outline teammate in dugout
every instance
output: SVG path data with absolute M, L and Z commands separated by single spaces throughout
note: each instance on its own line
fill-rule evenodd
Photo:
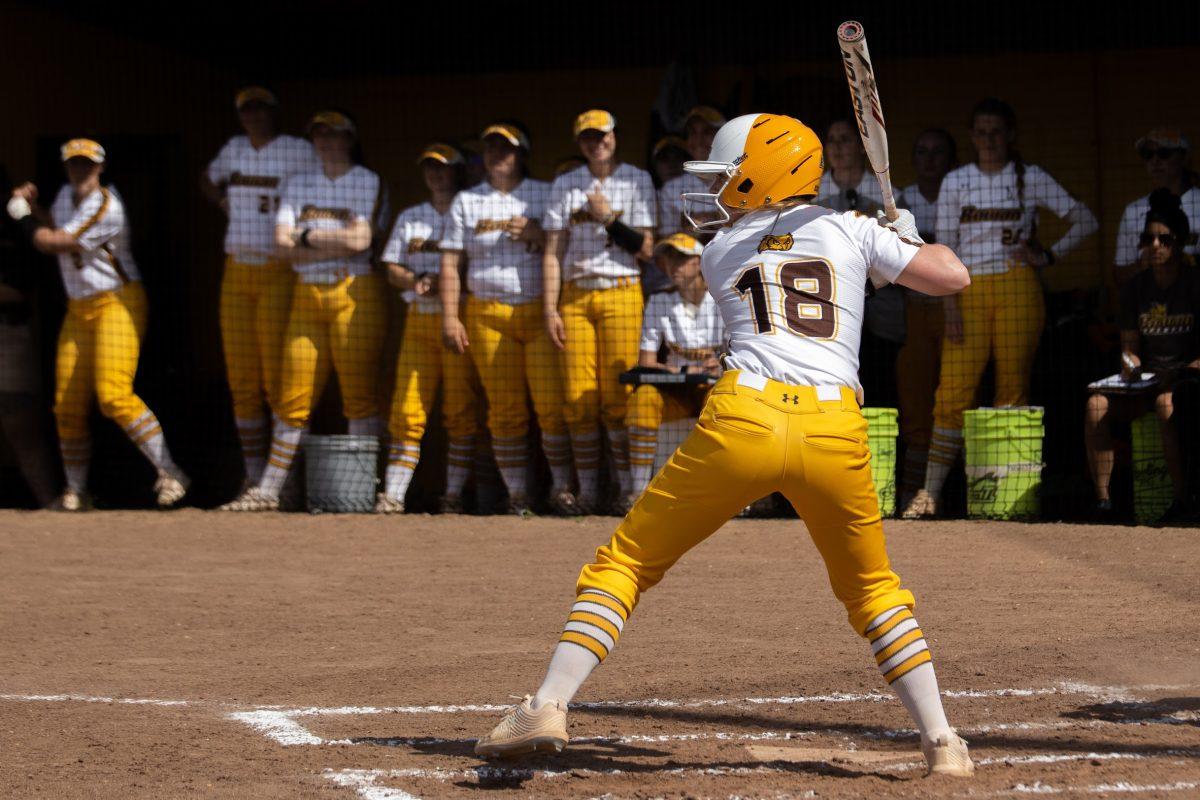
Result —
M 279 207 L 281 186 L 289 177 L 317 169 L 317 159 L 309 141 L 277 132 L 277 97 L 266 88 L 253 86 L 239 91 L 234 99 L 237 113 L 245 134 L 229 139 L 201 176 L 202 192 L 225 211 L 228 221 L 224 242 L 226 257 L 220 297 L 220 330 L 236 425 L 243 454 L 245 477 L 243 490 L 259 483 L 265 466 L 271 426 L 264 411 L 264 401 L 273 414 L 278 412 L 283 339 L 289 313 L 296 274 L 278 254 L 275 242 L 275 217 Z
M 658 191 L 658 221 L 657 236 L 664 238 L 676 232 L 685 232 L 703 242 L 711 238 L 711 230 L 699 230 L 688 221 L 683 213 L 683 197 L 684 193 L 703 194 L 708 188 L 701 179 L 686 172 L 666 182 Z M 710 106 L 697 106 L 688 112 L 684 119 L 684 129 L 687 151 L 692 160 L 707 160 L 716 131 L 727 122 L 723 114 Z M 702 221 L 708 221 L 716 217 L 716 208 L 697 210 L 696 217 Z
M 1015 149 L 1016 115 L 1008 103 L 989 97 L 976 105 L 969 119 L 977 160 L 948 173 L 941 184 L 936 207 L 936 239 L 960 252 L 973 277 L 972 287 L 960 295 L 947 298 L 944 305 L 946 328 L 924 486 L 901 513 L 904 518 L 931 517 L 938 513 L 942 487 L 962 448 L 963 413 L 973 403 L 987 362 L 995 360 L 995 407 L 1028 405 L 1031 367 L 1044 322 L 1045 308 L 1039 271 L 1067 255 L 1099 227 L 1094 214 L 1041 168 L 1024 162 Z M 1038 208 L 1045 208 L 1071 224 L 1058 242 L 1047 248 L 1037 242 L 1036 228 Z
M 82 511 L 91 507 L 86 485 L 91 452 L 88 418 L 93 397 L 98 401 L 101 412 L 118 424 L 156 469 L 155 495 L 159 508 L 172 507 L 184 498 L 190 481 L 172 459 L 157 417 L 134 392 L 133 386 L 147 315 L 146 296 L 130 250 L 130 230 L 121 198 L 116 189 L 99 183 L 106 159 L 105 149 L 93 139 L 72 139 L 60 148 L 69 183 L 60 189 L 49 213 L 37 206 L 38 189 L 30 182 L 16 188 L 8 205 L 8 213 L 24 227 L 38 251 L 58 256 L 59 268 L 68 297 L 67 313 L 59 335 L 56 363 L 55 412 L 67 486 L 53 508 L 65 511 Z
M 1097 517 L 1111 518 L 1113 510 L 1109 489 L 1115 459 L 1109 428 L 1115 419 L 1131 420 L 1145 413 L 1155 412 L 1161 424 L 1163 452 L 1173 488 L 1173 505 L 1164 513 L 1163 523 L 1179 522 L 1192 512 L 1193 499 L 1188 494 L 1176 421 L 1174 389 L 1182 373 L 1200 369 L 1200 271 L 1184 250 L 1191 229 L 1178 197 L 1162 187 L 1152 193 L 1139 242 L 1141 269 L 1122 292 L 1120 323 L 1123 360 L 1122 375 L 1132 382 L 1142 371 L 1154 374 L 1154 384 L 1135 394 L 1092 394 L 1088 400 L 1085 419 L 1085 441 L 1096 498 Z
M 547 205 L 549 186 L 526 176 L 530 142 L 525 130 L 513 122 L 490 124 L 481 135 L 486 180 L 458 194 L 451 205 L 447 229 L 441 243 L 440 287 L 443 343 L 452 353 L 469 355 L 478 370 L 488 400 L 488 424 L 498 467 L 508 492 L 510 512 L 524 517 L 531 511 L 527 480 L 529 464 L 529 399 L 531 396 L 552 478 L 550 505 L 560 513 L 577 513 L 574 496 L 570 491 L 570 444 L 566 428 L 560 363 L 542 322 L 538 300 L 542 297 L 541 251 L 546 237 L 539 221 Z M 463 277 L 468 293 L 464 309 L 461 303 Z
M 439 387 L 442 395 L 442 411 L 449 438 L 445 495 L 441 504 L 443 512 L 462 513 L 462 491 L 470 474 L 478 425 L 476 412 L 483 393 L 477 373 L 468 356 L 443 348 L 439 276 L 442 242 L 446 233 L 452 201 L 465 182 L 465 159 L 455 146 L 438 142 L 423 149 L 417 162 L 431 199 L 399 213 L 381 257 L 390 285 L 404 292 L 407 309 L 396 369 L 395 387 L 389 420 L 390 443 L 384 491 L 379 494 L 376 513 L 403 513 L 405 497 L 421 454 L 421 444 Z
M 275 241 L 297 274 L 283 348 L 278 409 L 267 465 L 260 481 L 222 509 L 246 512 L 277 510 L 281 491 L 296 454 L 314 404 L 326 382 L 331 367 L 336 371 L 350 435 L 376 436 L 380 433 L 378 382 L 387 315 L 382 286 L 373 266 L 373 247 L 388 220 L 386 188 L 378 175 L 360 164 L 356 126 L 346 113 L 329 110 L 316 113 L 308 126 L 321 168 L 291 177 L 284 186 L 275 225 Z
M 637 257 L 650 258 L 656 199 L 649 174 L 618 159 L 615 117 L 606 110 L 589 110 L 577 116 L 572 129 L 587 165 L 555 178 L 544 217 L 546 244 L 543 266 L 543 312 L 551 342 L 562 352 L 565 384 L 565 412 L 580 488 L 577 505 L 584 512 L 607 510 L 610 504 L 601 501 L 599 486 L 600 425 L 606 429 L 618 487 L 618 503 L 632 492 L 625 421 L 628 388 L 619 382 L 619 376 L 636 364 L 643 305 Z
M 905 339 L 896 359 L 896 374 L 900 437 L 904 447 L 903 466 L 898 483 L 898 508 L 904 510 L 924 483 L 930 438 L 932 433 L 934 400 L 938 383 L 942 345 L 945 328 L 942 299 L 908 290 L 905 295 Z M 957 165 L 957 145 L 951 134 L 941 129 L 927 129 L 919 134 L 914 143 L 912 162 L 917 182 L 903 189 L 898 203 L 912 212 L 922 239 L 929 244 L 935 242 L 936 204 L 942 181 L 947 173 Z
M 1177 128 L 1161 127 L 1153 129 L 1135 143 L 1135 149 L 1144 162 L 1153 190 L 1163 188 L 1180 198 L 1182 209 L 1189 222 L 1191 233 L 1183 245 L 1184 253 L 1194 257 L 1198 251 L 1198 233 L 1200 229 L 1200 186 L 1195 173 L 1188 168 L 1190 141 Z M 1145 217 L 1150 210 L 1150 193 L 1127 205 L 1122 215 L 1117 234 L 1114 262 L 1114 277 L 1117 285 L 1122 286 L 1146 268 L 1145 259 L 1141 257 L 1139 238 L 1143 231 Z
M 697 372 L 719 377 L 721 370 L 718 354 L 723 348 L 726 336 L 723 322 L 715 301 L 709 292 L 700 268 L 703 246 L 687 233 L 674 233 L 655 246 L 656 261 L 674 285 L 674 291 L 651 294 L 644 312 L 638 367 L 678 372 Z M 636 388 L 630 398 L 626 419 L 630 443 L 630 461 L 634 495 L 626 500 L 630 506 L 644 492 L 652 477 L 660 424 L 699 416 L 709 388 L 703 385 L 663 387 L 645 383 Z M 667 352 L 666 362 L 659 362 L 659 352 L 665 347 Z
M 610 652 L 643 593 L 656 585 L 679 558 L 752 500 L 778 489 L 793 503 L 826 563 L 834 594 L 844 603 L 852 627 L 870 641 L 875 660 L 918 726 L 930 772 L 964 776 L 974 773 L 966 746 L 945 720 L 928 645 L 912 614 L 914 598 L 890 567 L 869 464 L 865 423 L 858 404 L 857 356 L 868 274 L 930 294 L 951 294 L 968 286 L 969 274 L 947 246 L 922 244 L 908 211 L 885 228 L 857 212 L 838 213 L 812 205 L 823 170 L 821 142 L 797 119 L 769 114 L 751 114 L 731 120 L 717 134 L 709 161 L 688 162 L 689 171 L 713 183 L 709 201 L 719 200 L 726 226 L 705 249 L 701 268 L 731 336 L 726 372 L 712 389 L 697 427 L 664 467 L 577 582 L 577 597 L 543 683 L 476 744 L 476 754 L 508 757 L 539 750 L 559 751 L 567 744 L 566 708 L 585 679 Z

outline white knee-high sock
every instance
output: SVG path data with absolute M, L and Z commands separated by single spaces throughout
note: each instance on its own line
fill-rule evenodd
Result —
M 607 434 L 609 442 L 613 466 L 619 486 L 621 496 L 629 494 L 632 490 L 632 482 L 629 457 L 629 443 L 627 430 L 623 425 L 608 430 Z
M 643 493 L 653 477 L 654 458 L 656 454 L 658 433 L 656 429 L 636 427 L 629 427 L 629 454 L 630 472 L 633 492 L 639 494 Z
M 278 497 L 281 491 L 299 447 L 303 429 L 293 427 L 281 421 L 277 421 L 274 428 L 273 437 L 267 464 L 258 487 L 270 496 Z
M 91 456 L 91 440 L 87 437 L 77 439 L 60 438 L 60 448 L 68 488 L 77 493 L 82 493 L 86 491 L 87 479 Z
M 126 429 L 126 433 L 144 455 L 154 466 L 158 472 L 178 476 L 180 471 L 171 458 L 168 448 L 159 423 L 154 414 L 148 410 Z
M 389 443 L 388 462 L 385 477 L 385 493 L 389 498 L 403 502 L 415 471 L 420 455 L 420 443 L 394 439 Z
M 514 437 L 504 437 L 493 435 L 493 448 L 498 468 L 510 495 L 525 495 L 527 486 L 526 472 L 528 457 L 528 450 L 527 439 L 525 435 Z
M 553 486 L 556 490 L 569 488 L 571 477 L 571 453 L 570 440 L 567 435 L 552 435 L 542 432 L 542 445 L 551 473 Z
M 450 496 L 461 496 L 467 480 L 470 475 L 475 446 L 475 437 L 470 435 L 465 437 L 453 437 L 449 440 L 447 462 L 447 486 L 446 493 Z
M 575 461 L 581 495 L 590 499 L 595 499 L 599 493 L 599 469 L 600 447 L 599 432 L 596 428 L 590 431 L 580 433 L 572 432 L 571 437 L 571 443 Z
M 559 643 L 556 647 L 543 683 L 536 693 L 533 704 L 535 710 L 546 702 L 561 701 L 568 704 L 595 667 L 599 665 L 616 644 L 628 615 L 623 605 L 614 596 L 598 590 L 586 589 L 580 592 L 572 608 Z
M 932 496 L 938 498 L 949 473 L 962 449 L 963 437 L 961 429 L 934 427 L 931 439 L 924 488 Z
M 931 740 L 948 731 L 949 727 L 941 701 L 931 655 L 923 634 L 908 607 L 900 606 L 880 614 L 870 623 L 866 635 L 869 640 L 879 668 L 910 714 L 925 740 Z
M 247 481 L 252 485 L 256 485 L 261 478 L 265 465 L 269 430 L 266 416 L 260 416 L 252 418 L 237 418 L 235 422 L 242 449 L 244 465 Z

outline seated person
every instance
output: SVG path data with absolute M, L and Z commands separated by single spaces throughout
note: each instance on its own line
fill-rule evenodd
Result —
M 1153 372 L 1155 382 L 1142 392 L 1114 394 L 1095 393 L 1089 398 L 1085 420 L 1085 438 L 1099 515 L 1111 515 L 1112 507 L 1109 490 L 1114 458 L 1109 426 L 1114 419 L 1131 420 L 1153 410 L 1161 421 L 1164 455 L 1174 490 L 1175 500 L 1161 521 L 1168 522 L 1187 514 L 1191 499 L 1187 497 L 1173 410 L 1173 388 L 1183 369 L 1200 367 L 1200 328 L 1196 325 L 1200 307 L 1200 272 L 1183 250 L 1189 235 L 1189 224 L 1178 199 L 1166 189 L 1153 191 L 1139 243 L 1139 257 L 1146 267 L 1123 288 L 1121 318 L 1122 375 L 1127 381 L 1140 377 L 1139 372 Z
M 723 322 L 716 302 L 708 292 L 700 265 L 703 246 L 688 233 L 675 233 L 656 244 L 655 261 L 673 282 L 674 290 L 650 295 L 644 312 L 638 367 L 675 372 L 703 373 L 718 377 L 722 369 L 717 355 L 726 338 Z M 643 493 L 652 478 L 659 426 L 663 423 L 698 416 L 708 391 L 708 384 L 663 386 L 643 384 L 637 387 L 629 401 L 626 422 L 629 431 L 632 494 L 623 501 L 629 506 Z M 659 351 L 667 349 L 666 362 L 659 361 Z

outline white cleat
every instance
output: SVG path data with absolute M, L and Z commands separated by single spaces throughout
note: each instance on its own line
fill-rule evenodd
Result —
M 922 740 L 922 750 L 928 765 L 927 775 L 945 775 L 959 777 L 973 777 L 975 769 L 968 751 L 967 743 L 952 730 L 948 733 L 943 734 L 931 741 Z
M 238 512 L 254 512 L 277 511 L 279 507 L 279 498 L 268 493 L 257 487 L 251 487 L 234 500 L 221 506 L 219 510 Z
M 532 706 L 532 695 L 526 695 L 520 704 L 509 710 L 499 724 L 488 734 L 478 740 L 475 746 L 475 754 L 487 758 L 511 758 L 538 752 L 561 752 L 568 742 L 566 727 L 566 704 L 561 701 L 547 703 L 535 711 Z
M 380 492 L 377 496 L 377 501 L 374 508 L 374 513 L 379 514 L 401 514 L 405 512 L 405 505 L 403 501 L 391 498 L 385 493 Z
M 91 509 L 91 501 L 89 496 L 84 492 L 77 492 L 73 489 L 67 488 L 63 492 L 48 508 L 50 510 L 62 512 L 83 512 Z
M 160 509 L 171 508 L 183 499 L 191 482 L 181 474 L 177 476 L 167 473 L 161 473 L 153 486 L 156 494 L 156 503 Z
M 916 519 L 931 518 L 937 515 L 937 500 L 928 492 L 924 489 L 920 489 L 903 511 L 901 515 L 901 519 Z

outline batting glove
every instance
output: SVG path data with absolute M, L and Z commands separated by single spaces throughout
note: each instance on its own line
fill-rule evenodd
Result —
M 878 211 L 876 216 L 880 225 L 893 231 L 902 239 L 912 244 L 920 245 L 924 243 L 919 234 L 914 216 L 911 212 L 905 209 L 898 209 L 898 216 L 894 221 L 888 220 L 883 211 Z

